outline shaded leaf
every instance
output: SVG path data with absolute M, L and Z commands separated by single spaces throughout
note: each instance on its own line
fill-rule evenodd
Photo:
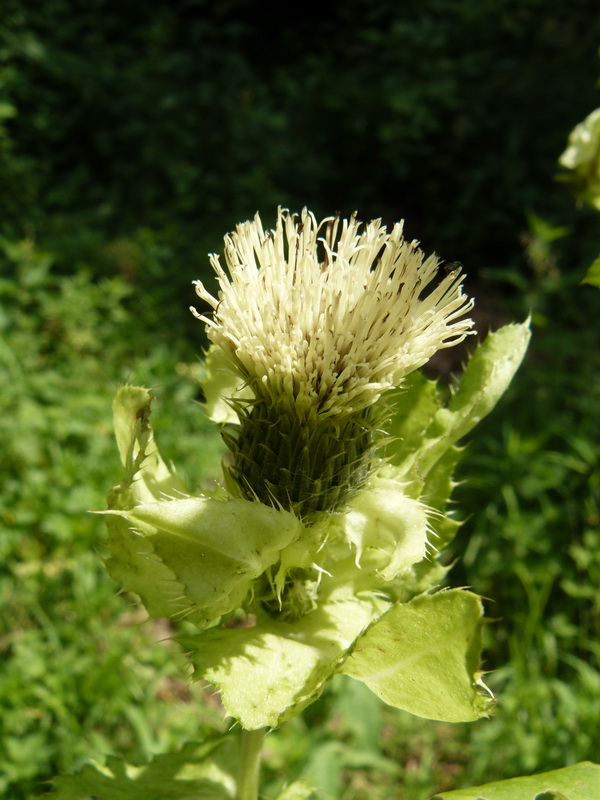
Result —
M 57 777 L 53 780 L 55 791 L 49 796 L 54 800 L 232 800 L 236 793 L 236 783 L 234 775 L 237 759 L 235 755 L 235 737 L 219 737 L 214 740 L 204 743 L 187 743 L 180 752 L 158 755 L 147 764 L 139 766 L 130 764 L 113 756 L 108 757 L 105 765 L 88 764 L 77 774 Z
M 589 268 L 587 273 L 582 282 L 584 284 L 589 284 L 596 287 L 600 288 L 600 256 L 598 256 L 593 262 Z
M 390 394 L 387 398 L 387 404 L 391 414 L 385 428 L 390 437 L 385 453 L 390 462 L 395 465 L 400 465 L 416 454 L 421 447 L 432 419 L 441 407 L 441 403 L 435 381 L 428 380 L 421 372 L 415 371 L 406 377 L 401 389 Z

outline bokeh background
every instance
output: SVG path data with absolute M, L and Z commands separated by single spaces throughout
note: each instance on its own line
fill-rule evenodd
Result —
M 44 793 L 51 776 L 112 752 L 138 761 L 223 725 L 217 700 L 187 680 L 182 660 L 162 624 L 147 621 L 131 597 L 121 596 L 102 570 L 103 521 L 87 511 L 104 507 L 106 492 L 121 476 L 111 432 L 111 396 L 125 380 L 156 388 L 155 422 L 162 449 L 195 489 L 218 475 L 221 445 L 198 405 L 202 328 L 186 310 L 194 300 L 191 280 L 209 277 L 207 253 L 221 250 L 223 234 L 259 210 L 266 226 L 273 224 L 278 204 L 296 211 L 306 205 L 319 216 L 357 211 L 361 219 L 405 220 L 406 234 L 446 260 L 464 264 L 481 333 L 532 313 L 533 343 L 526 363 L 497 411 L 473 434 L 461 467 L 456 506 L 465 522 L 448 558 L 458 559 L 449 579 L 490 597 L 485 669 L 500 702 L 494 719 L 473 725 L 441 726 L 382 707 L 352 682 L 339 680 L 307 714 L 267 741 L 265 796 L 272 796 L 285 779 L 303 772 L 331 799 L 416 800 L 441 790 L 600 758 L 600 540 L 599 523 L 600 291 L 580 283 L 600 246 L 599 213 L 576 204 L 557 163 L 571 129 L 598 105 L 600 17 L 594 0 L 359 0 L 281 7 L 275 12 L 249 0 L 128 0 L 2 0 L 0 27 L 0 794 L 18 800 Z M 466 356 L 463 351 L 435 362 L 432 370 L 446 383 Z

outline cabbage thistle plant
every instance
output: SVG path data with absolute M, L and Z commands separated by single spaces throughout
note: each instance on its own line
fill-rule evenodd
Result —
M 477 348 L 448 398 L 418 371 L 440 349 L 453 346 L 473 332 L 472 301 L 464 293 L 460 269 L 440 270 L 440 262 L 403 237 L 401 223 L 388 232 L 379 220 L 364 226 L 355 218 L 318 221 L 305 209 L 298 217 L 280 209 L 275 229 L 264 231 L 258 215 L 225 238 L 224 264 L 212 255 L 218 290 L 196 281 L 196 292 L 205 305 L 193 312 L 205 326 L 209 341 L 203 384 L 208 415 L 219 427 L 227 448 L 221 485 L 213 491 L 193 495 L 160 457 L 150 423 L 151 396 L 147 389 L 124 386 L 114 400 L 115 427 L 125 477 L 109 494 L 107 571 L 123 588 L 138 595 L 151 616 L 186 621 L 177 637 L 193 667 L 193 678 L 206 680 L 219 691 L 224 710 L 243 732 L 236 786 L 222 797 L 256 798 L 261 737 L 316 701 L 328 682 L 341 673 L 360 681 L 387 703 L 428 719 L 467 722 L 488 714 L 492 701 L 480 671 L 481 600 L 465 589 L 440 589 L 448 569 L 438 558 L 460 524 L 447 509 L 459 450 L 456 445 L 496 404 L 521 362 L 529 339 L 528 325 L 510 325 L 491 335 Z M 298 786 L 294 797 L 307 797 Z

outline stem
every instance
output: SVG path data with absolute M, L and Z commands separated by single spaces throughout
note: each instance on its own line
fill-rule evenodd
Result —
M 265 729 L 250 731 L 242 731 L 236 800 L 257 800 L 258 796 L 260 764 L 261 760 L 262 743 L 266 733 Z

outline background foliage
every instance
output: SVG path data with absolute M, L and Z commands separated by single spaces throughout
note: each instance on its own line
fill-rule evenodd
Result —
M 15 800 L 42 793 L 50 775 L 111 751 L 142 759 L 222 724 L 216 701 L 188 685 L 175 648 L 154 643 L 171 633 L 141 619 L 130 598 L 118 596 L 101 567 L 103 523 L 86 510 L 100 508 L 119 471 L 110 418 L 111 395 L 124 380 L 156 387 L 155 423 L 162 449 L 196 487 L 218 473 L 219 445 L 195 403 L 202 332 L 185 310 L 193 299 L 190 281 L 208 273 L 207 251 L 219 250 L 223 233 L 259 209 L 268 225 L 278 204 L 323 214 L 359 209 L 361 218 L 407 219 L 407 234 L 466 266 L 478 304 L 480 330 L 533 312 L 534 338 L 529 358 L 505 402 L 475 435 L 465 454 L 456 506 L 466 519 L 452 555 L 460 558 L 450 578 L 491 598 L 487 667 L 501 703 L 493 720 L 472 726 L 435 725 L 380 706 L 356 684 L 342 680 L 302 718 L 267 740 L 267 792 L 303 769 L 332 798 L 420 798 L 441 790 L 600 757 L 597 733 L 600 722 L 600 543 L 598 291 L 578 284 L 598 250 L 597 216 L 577 206 L 555 177 L 569 130 L 596 106 L 600 20 L 592 0 L 426 0 L 420 3 L 359 0 L 298 8 L 288 22 L 245 0 L 130 1 L 4 0 L 0 31 L 0 623 L 0 792 Z M 445 380 L 461 355 L 435 365 Z

